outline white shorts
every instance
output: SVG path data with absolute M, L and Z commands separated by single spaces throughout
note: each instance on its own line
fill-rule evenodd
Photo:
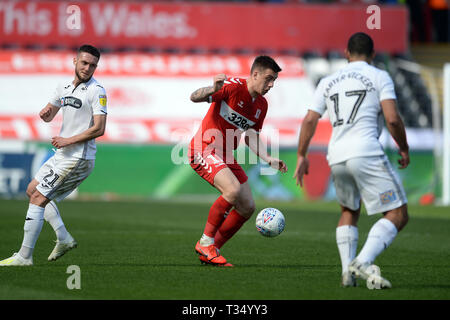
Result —
M 42 195 L 51 200 L 61 201 L 73 191 L 89 176 L 93 169 L 95 164 L 95 160 L 90 160 L 75 158 L 70 158 L 64 157 L 58 154 L 56 154 L 48 159 L 37 172 L 35 178 L 39 183 L 36 188 Z
M 397 174 L 393 169 L 386 155 L 382 156 L 366 157 L 354 158 L 331 166 L 331 171 L 336 191 L 337 198 L 340 204 L 352 210 L 356 210 L 360 208 L 361 198 L 369 215 L 390 211 L 407 203 L 406 195 L 400 180 Z

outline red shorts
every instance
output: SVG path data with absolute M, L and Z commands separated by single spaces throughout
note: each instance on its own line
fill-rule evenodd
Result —
M 190 150 L 189 154 L 191 167 L 205 180 L 214 186 L 214 178 L 217 173 L 221 170 L 228 167 L 233 173 L 241 184 L 247 182 L 248 178 L 245 172 L 239 164 L 234 161 L 233 163 L 229 164 L 225 163 L 219 156 L 213 153 L 202 154 L 198 151 Z

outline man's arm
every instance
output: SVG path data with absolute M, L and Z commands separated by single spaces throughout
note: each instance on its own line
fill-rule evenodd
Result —
M 89 140 L 94 139 L 103 135 L 105 131 L 106 125 L 106 115 L 94 115 L 93 118 L 94 122 L 93 126 L 81 133 L 77 135 L 71 137 L 65 138 L 57 136 L 53 137 L 51 142 L 53 146 L 59 149 L 60 148 L 77 143 L 83 142 Z
M 220 90 L 223 86 L 226 79 L 227 78 L 225 74 L 219 74 L 214 77 L 213 85 L 211 86 L 205 87 L 198 89 L 192 93 L 190 97 L 191 101 L 196 102 L 208 102 L 209 96 Z
M 410 161 L 409 156 L 409 147 L 407 141 L 406 133 L 405 129 L 404 124 L 397 110 L 396 103 L 395 99 L 388 99 L 381 101 L 381 107 L 386 121 L 386 125 L 389 132 L 397 144 L 399 148 L 399 153 L 401 157 L 398 161 L 401 170 L 408 166 Z
M 252 151 L 260 158 L 269 164 L 273 168 L 278 170 L 284 173 L 287 171 L 287 167 L 285 163 L 281 160 L 270 156 L 267 152 L 267 147 L 264 142 L 260 139 L 259 135 L 254 129 L 250 129 L 246 131 L 245 138 L 245 142 Z
M 293 178 L 296 179 L 296 184 L 303 187 L 303 175 L 308 174 L 309 166 L 309 162 L 306 156 L 307 151 L 311 140 L 314 134 L 319 120 L 321 116 L 320 114 L 312 110 L 308 110 L 308 112 L 302 123 L 299 139 L 298 145 L 297 156 L 297 163 L 296 168 L 294 172 Z
M 48 122 L 52 121 L 58 112 L 60 108 L 48 103 L 39 113 L 39 114 L 40 117 L 43 121 Z

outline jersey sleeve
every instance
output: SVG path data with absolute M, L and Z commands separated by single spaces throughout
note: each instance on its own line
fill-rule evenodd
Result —
M 60 85 L 58 85 L 53 92 L 53 93 L 50 98 L 49 103 L 54 106 L 57 107 L 61 107 L 61 100 L 60 89 Z
M 389 99 L 396 99 L 395 89 L 394 84 L 391 78 L 387 72 L 383 70 L 380 72 L 379 81 L 379 100 L 381 101 Z
M 93 112 L 93 115 L 102 115 L 107 114 L 107 97 L 105 89 L 99 85 L 96 85 L 94 91 L 93 89 L 93 94 L 91 98 L 91 104 Z
M 322 78 L 319 83 L 314 93 L 312 105 L 307 109 L 317 112 L 321 115 L 323 115 L 326 110 L 326 99 L 324 95 L 324 90 L 325 82 Z
M 230 91 L 231 85 L 230 87 L 230 82 L 226 81 L 223 87 L 218 91 L 210 96 L 209 99 L 209 103 L 216 102 L 218 102 L 222 100 L 226 100 L 229 96 L 230 95 Z

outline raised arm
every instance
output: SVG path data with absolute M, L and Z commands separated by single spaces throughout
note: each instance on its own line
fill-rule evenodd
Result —
M 397 110 L 396 103 L 395 99 L 388 99 L 381 101 L 381 107 L 386 121 L 386 125 L 389 132 L 397 144 L 399 148 L 399 153 L 401 157 L 398 161 L 400 169 L 404 169 L 408 166 L 410 161 L 409 156 L 409 147 L 407 141 L 406 133 L 405 129 L 404 124 Z
M 83 142 L 89 140 L 94 139 L 103 135 L 105 131 L 106 123 L 106 114 L 102 115 L 94 115 L 93 118 L 94 123 L 92 127 L 77 135 L 71 137 L 65 138 L 58 136 L 52 138 L 52 145 L 59 149 L 60 148 L 77 143 Z
M 39 113 L 39 114 L 40 117 L 43 121 L 48 122 L 52 121 L 58 112 L 60 108 L 48 103 Z
M 211 86 L 200 88 L 193 92 L 190 97 L 191 101 L 196 102 L 208 102 L 209 96 L 220 90 L 223 86 L 226 79 L 227 78 L 225 74 L 219 74 L 215 76 L 214 75 L 213 84 L 212 86 Z

